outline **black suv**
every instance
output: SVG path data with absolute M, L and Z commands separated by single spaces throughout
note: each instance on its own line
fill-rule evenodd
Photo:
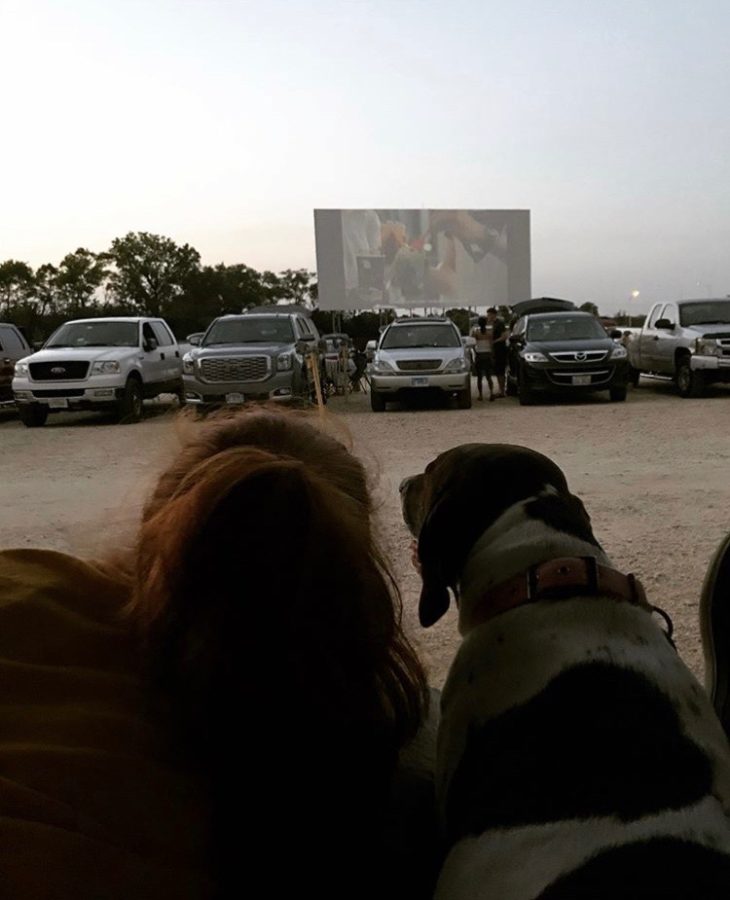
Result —
M 531 403 L 539 393 L 571 395 L 607 390 L 612 401 L 624 401 L 627 393 L 628 367 L 627 351 L 607 334 L 597 318 L 590 313 L 561 307 L 553 311 L 543 311 L 545 307 L 536 307 L 542 311 L 522 315 L 514 324 L 509 341 L 508 363 L 506 375 L 506 390 L 508 394 L 516 394 L 523 405 Z

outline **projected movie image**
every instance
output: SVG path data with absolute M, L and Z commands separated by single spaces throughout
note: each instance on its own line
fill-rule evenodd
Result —
M 529 297 L 529 213 L 524 211 L 453 210 L 402 210 L 363 209 L 359 210 L 320 210 L 315 213 L 320 300 L 322 308 L 343 309 L 366 309 L 381 306 L 406 308 L 427 306 L 504 304 Z

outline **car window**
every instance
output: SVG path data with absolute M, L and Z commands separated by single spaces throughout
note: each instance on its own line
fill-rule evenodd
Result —
M 158 341 L 155 333 L 152 329 L 150 322 L 144 322 L 142 332 L 143 340 L 146 342 L 152 340 Z
M 88 321 L 90 322 L 72 322 L 64 324 L 54 333 L 44 348 L 109 346 L 128 347 L 138 347 L 138 324 L 134 322 Z
M 525 331 L 526 323 L 526 319 L 523 317 L 516 322 L 512 331 L 512 335 L 521 335 Z
M 665 306 L 662 317 L 668 320 L 673 325 L 677 325 L 679 321 L 678 311 L 676 305 L 672 303 L 669 303 Z
M 554 316 L 535 318 L 531 319 L 527 328 L 527 339 L 531 341 L 559 341 L 605 339 L 606 335 L 605 331 L 598 320 L 591 316 L 573 316 L 566 314 L 562 314 Z
M 312 333 L 311 329 L 307 320 L 303 318 L 298 318 L 297 321 L 298 322 L 301 334 L 303 336 L 311 335 Z
M 167 330 L 161 322 L 154 321 L 150 323 L 151 326 L 159 346 L 170 346 L 173 342 Z
M 446 324 L 416 324 L 412 325 L 405 325 L 391 326 L 385 334 L 381 344 L 381 349 L 440 347 L 456 347 L 461 346 L 461 338 L 453 326 Z
M 680 322 L 684 326 L 703 324 L 730 324 L 730 300 L 722 300 L 718 301 L 711 301 L 691 303 L 682 306 L 680 310 Z
M 664 305 L 658 304 L 654 309 L 648 322 L 647 323 L 647 328 L 653 328 L 656 322 L 661 316 L 662 310 L 664 309 Z
M 222 319 L 213 323 L 206 334 L 202 342 L 202 346 L 248 343 L 289 343 L 295 340 L 291 319 L 283 317 L 252 316 L 233 319 Z
M 0 327 L 0 348 L 6 352 L 11 353 L 9 352 L 25 351 L 25 345 L 21 340 L 13 328 L 4 327 Z

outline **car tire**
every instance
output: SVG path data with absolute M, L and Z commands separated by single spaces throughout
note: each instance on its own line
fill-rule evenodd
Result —
M 696 370 L 692 370 L 689 357 L 685 356 L 678 361 L 676 370 L 675 379 L 678 391 L 681 397 L 686 398 L 697 398 L 703 395 L 705 387 L 705 381 L 703 373 Z
M 370 397 L 371 410 L 374 412 L 383 412 L 386 408 L 386 401 L 382 394 L 371 388 Z
M 517 392 L 520 405 L 526 406 L 527 405 L 532 405 L 535 401 L 535 394 L 526 384 L 524 379 L 522 376 L 518 376 L 517 387 Z
M 472 408 L 472 395 L 471 386 L 470 383 L 467 387 L 457 393 L 457 402 L 458 408 L 463 410 Z
M 49 411 L 45 405 L 34 403 L 27 405 L 18 405 L 18 411 L 19 417 L 22 423 L 28 428 L 45 426 Z
M 127 381 L 121 398 L 118 402 L 118 419 L 121 424 L 126 424 L 138 422 L 142 418 L 143 408 L 143 400 L 142 385 L 139 379 L 131 376 Z
M 185 390 L 184 383 L 181 381 L 175 393 L 178 401 L 178 406 L 182 409 L 186 404 Z
M 632 366 L 629 366 L 628 375 L 628 382 L 634 387 L 638 387 L 640 380 L 640 371 Z
M 627 394 L 627 389 L 624 385 L 623 387 L 614 387 L 609 389 L 609 394 L 611 402 L 622 402 L 626 400 Z

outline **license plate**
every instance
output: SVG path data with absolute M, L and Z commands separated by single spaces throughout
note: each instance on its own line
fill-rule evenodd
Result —
M 419 387 L 428 386 L 429 382 L 428 377 L 412 377 L 411 381 L 411 385 L 415 387 Z
M 63 409 L 68 408 L 68 400 L 65 398 L 52 398 L 48 400 L 48 404 L 49 408 L 56 409 Z
M 591 385 L 591 375 L 572 375 L 572 385 Z
M 240 393 L 228 393 L 225 398 L 227 404 L 236 405 L 245 403 L 244 395 Z

